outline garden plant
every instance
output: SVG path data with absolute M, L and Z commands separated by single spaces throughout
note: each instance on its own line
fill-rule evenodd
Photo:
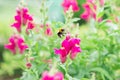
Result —
M 39 0 L 40 4 L 37 8 L 39 15 L 35 15 L 28 10 L 30 9 L 27 5 L 27 0 L 20 0 L 17 7 L 13 9 L 16 10 L 13 19 L 11 18 L 12 22 L 9 27 L 12 29 L 12 33 L 4 45 L 5 51 L 6 49 L 7 54 L 11 54 L 10 56 L 4 55 L 4 61 L 9 57 L 11 57 L 11 64 L 17 66 L 10 70 L 18 69 L 16 68 L 21 69 L 16 73 L 22 73 L 22 75 L 14 80 L 120 80 L 120 7 L 118 3 L 117 5 L 118 0 L 61 0 L 61 3 L 59 3 L 62 9 L 59 14 L 63 15 L 61 20 L 57 20 L 54 15 L 49 15 L 50 10 L 50 6 L 52 6 L 55 0 Z M 3 70 L 5 65 L 1 64 L 1 67 Z M 38 0 L 34 0 L 32 2 L 36 1 Z M 52 17 L 52 19 L 49 18 Z

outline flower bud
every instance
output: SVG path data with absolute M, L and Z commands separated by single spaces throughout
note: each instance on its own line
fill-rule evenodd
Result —
M 26 65 L 27 68 L 30 69 L 32 65 L 30 62 L 27 62 Z

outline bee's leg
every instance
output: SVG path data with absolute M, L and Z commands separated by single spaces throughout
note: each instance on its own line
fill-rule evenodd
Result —
M 58 33 L 58 35 L 61 39 L 61 33 Z
M 58 36 L 61 38 L 61 35 Z

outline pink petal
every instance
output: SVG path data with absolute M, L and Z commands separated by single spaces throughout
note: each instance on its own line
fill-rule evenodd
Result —
M 35 26 L 32 22 L 28 22 L 27 29 L 26 27 L 26 32 L 29 33 L 28 30 L 32 30 Z
M 79 46 L 74 46 L 71 51 L 70 56 L 70 57 L 72 60 L 76 57 L 77 53 L 81 52 L 81 50 Z
M 100 1 L 100 5 L 103 6 L 104 6 L 105 0 L 98 0 Z
M 45 32 L 46 35 L 51 36 L 52 34 L 52 29 L 49 27 L 48 26 Z
M 85 12 L 81 14 L 81 18 L 87 21 L 89 20 L 90 16 L 86 10 Z
M 59 72 L 54 75 L 54 80 L 64 80 L 64 77 L 62 73 L 60 72 Z
M 75 12 L 79 11 L 79 9 L 80 9 L 76 0 L 63 0 L 62 7 L 63 5 L 64 11 L 67 11 L 70 7 L 71 5 L 73 10 Z
M 42 79 L 40 80 L 54 80 L 54 76 L 50 76 L 48 72 L 46 70 L 42 75 Z
M 32 65 L 29 61 L 28 63 L 27 61 L 26 66 L 28 69 L 31 68 Z
M 84 14 L 81 14 L 81 18 L 87 21 L 90 19 L 88 18 L 92 18 L 91 17 L 95 19 L 96 21 L 96 15 L 95 10 L 96 12 L 97 6 L 93 3 L 91 1 L 93 0 L 90 0 L 90 1 L 91 3 L 88 3 L 89 1 L 87 2 L 84 4 L 83 3 L 83 8 L 86 10 L 82 13 Z
M 15 49 L 16 46 L 14 37 L 11 37 L 9 40 L 10 43 L 5 45 L 5 48 L 8 49 L 14 54 L 16 53 L 16 47 Z
M 66 49 L 67 53 L 68 53 L 71 47 L 70 45 L 69 47 L 69 40 L 65 39 L 64 41 L 63 39 L 62 46 L 63 47 Z
M 55 53 L 61 55 L 62 57 L 67 56 L 68 53 L 67 52 L 64 47 L 63 47 L 59 49 L 55 49 Z
M 22 12 L 25 13 L 29 12 L 28 11 L 28 9 L 24 7 L 23 9 L 22 7 Z
M 56 49 L 56 47 L 54 50 L 55 54 L 60 54 L 61 53 L 60 49 Z
M 24 44 L 24 40 L 21 38 L 19 38 L 17 42 L 17 44 L 21 54 L 28 48 L 28 46 Z
M 93 3 L 95 1 L 93 0 L 87 0 L 87 2 Z
M 21 15 L 16 15 L 15 18 L 16 21 L 21 23 Z
M 68 54 L 65 49 L 66 48 L 62 48 L 60 49 L 55 49 L 55 53 L 60 55 L 60 59 L 63 64 L 66 60 Z
M 67 56 L 64 56 L 60 55 L 60 59 L 62 63 L 66 63 L 65 62 L 67 58 Z
M 11 25 L 11 26 L 16 28 L 18 32 L 21 32 L 21 23 L 20 22 L 16 22 Z

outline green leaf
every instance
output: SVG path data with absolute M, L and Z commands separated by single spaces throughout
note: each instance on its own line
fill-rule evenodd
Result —
M 113 79 L 109 73 L 104 69 L 99 67 L 98 67 L 91 69 L 91 71 L 95 71 L 101 73 L 102 74 L 108 78 L 108 80 L 113 80 Z M 102 76 L 102 75 L 101 74 L 101 76 Z
M 79 18 L 74 18 L 73 17 L 72 22 L 75 22 L 81 19 Z
M 98 18 L 101 18 L 104 14 L 104 10 L 102 13 L 101 11 L 98 15 Z

